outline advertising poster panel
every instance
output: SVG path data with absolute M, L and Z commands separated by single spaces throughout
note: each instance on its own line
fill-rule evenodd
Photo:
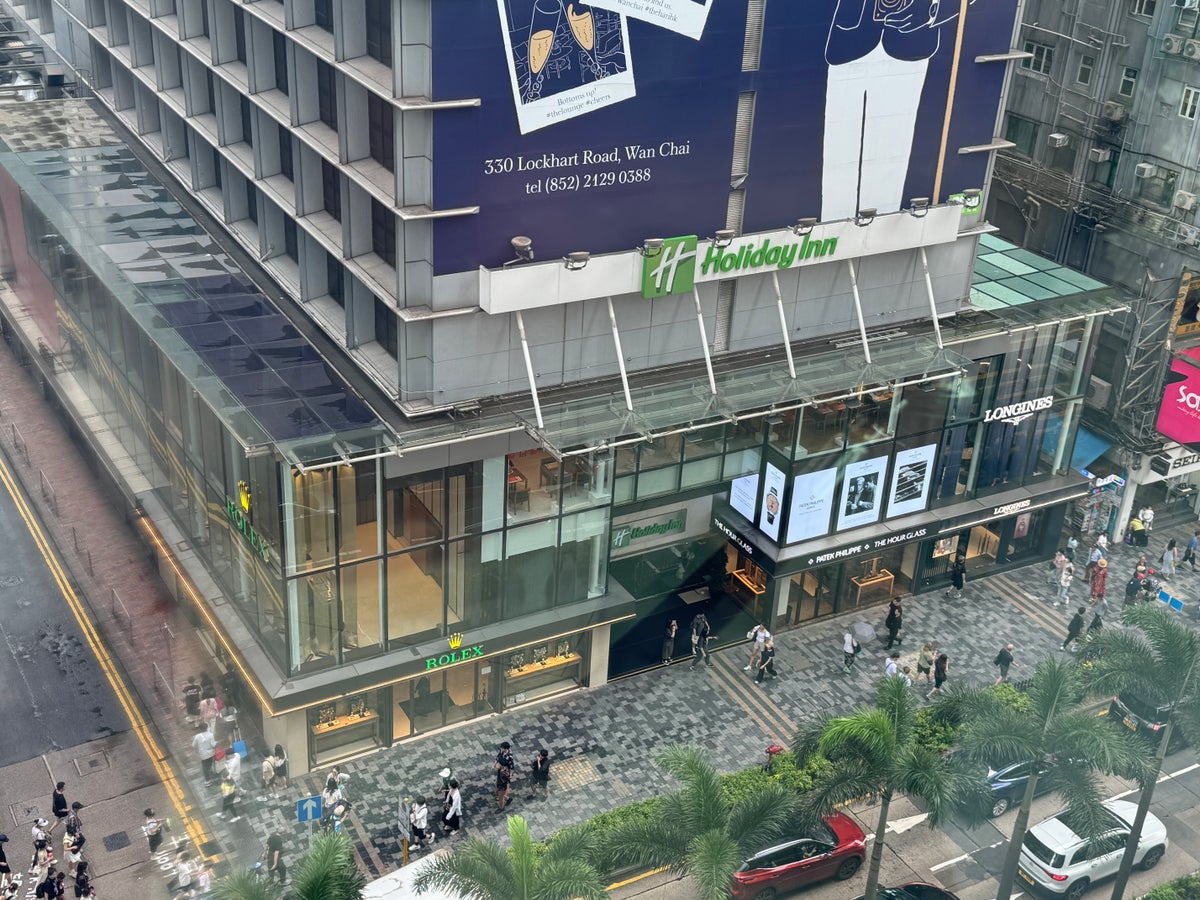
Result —
M 882 456 L 846 465 L 844 469 L 841 496 L 838 508 L 838 531 L 858 527 L 876 522 L 880 516 L 885 475 L 888 467 L 888 456 Z
M 757 472 L 734 479 L 731 484 L 730 495 L 730 506 L 752 523 L 755 521 L 755 506 L 757 497 L 759 478 Z
M 836 485 L 837 467 L 825 469 L 797 476 L 793 481 L 786 540 L 788 544 L 823 536 L 828 533 Z
M 958 154 L 958 147 L 990 143 L 1005 65 L 974 62 L 976 56 L 1008 51 L 1017 0 L 936 3 L 928 0 L 812 0 L 798 8 L 786 3 L 768 3 L 761 23 L 748 21 L 758 5 L 722 0 L 608 0 L 593 5 L 565 0 L 439 0 L 431 5 L 433 101 L 479 101 L 478 105 L 432 111 L 433 209 L 480 208 L 477 214 L 434 219 L 435 275 L 497 267 L 512 259 L 511 237 L 530 236 L 536 260 L 554 259 L 579 249 L 595 254 L 632 250 L 648 237 L 712 234 L 725 226 L 731 188 L 743 192 L 743 233 L 780 229 L 807 215 L 830 221 L 851 217 L 859 206 L 895 212 L 916 195 L 937 198 L 983 184 L 988 154 Z
M 897 452 L 895 456 L 895 467 L 887 514 L 888 518 L 905 515 L 923 510 L 927 502 L 933 469 L 933 463 L 937 449 L 937 444 L 930 444 L 925 446 Z
M 1181 353 L 1186 359 L 1177 358 L 1172 362 L 1167 386 L 1157 420 L 1157 430 L 1163 435 L 1192 448 L 1200 447 L 1200 367 L 1200 348 L 1192 348 Z
M 782 471 L 770 463 L 766 463 L 763 498 L 757 527 L 773 540 L 778 540 L 782 518 L 781 514 L 786 482 L 786 477 Z

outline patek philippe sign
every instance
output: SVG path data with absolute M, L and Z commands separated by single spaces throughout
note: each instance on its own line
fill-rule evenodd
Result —
M 984 422 L 990 422 L 997 421 L 1012 425 L 1016 425 L 1038 412 L 1052 408 L 1054 397 L 1050 395 L 1031 400 L 1027 400 L 990 409 L 985 413 Z
M 806 559 L 806 566 L 817 566 L 866 554 L 877 553 L 892 546 L 923 538 L 928 535 L 930 528 L 924 526 L 886 535 L 813 555 Z

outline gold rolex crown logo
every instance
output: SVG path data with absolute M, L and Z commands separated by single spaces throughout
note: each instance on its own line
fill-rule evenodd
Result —
M 251 507 L 252 499 L 251 489 L 246 481 L 238 481 L 239 502 L 244 512 L 249 512 Z
M 457 650 L 462 644 L 464 637 L 463 633 L 453 633 L 448 638 L 449 647 L 453 650 Z

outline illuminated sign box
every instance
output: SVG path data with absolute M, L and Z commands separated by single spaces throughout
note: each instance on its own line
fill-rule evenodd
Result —
M 1194 449 L 1200 448 L 1200 366 L 1200 348 L 1193 348 L 1183 352 L 1182 356 L 1172 361 L 1167 385 L 1159 412 L 1156 428 L 1163 435 Z

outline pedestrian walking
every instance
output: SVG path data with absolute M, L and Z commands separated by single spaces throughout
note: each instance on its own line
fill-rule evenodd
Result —
M 201 689 L 194 676 L 189 676 L 186 684 L 182 691 L 182 695 L 185 711 L 185 719 L 188 725 L 193 727 L 200 722 L 200 711 Z
M 12 873 L 11 866 L 7 859 L 4 846 L 9 840 L 7 834 L 0 834 L 0 889 L 7 887 L 12 879 Z
M 203 724 L 199 724 L 195 727 L 195 731 L 192 741 L 192 745 L 197 757 L 201 763 L 206 785 L 211 785 L 216 778 L 214 759 L 216 748 L 215 736 Z
M 746 634 L 751 643 L 750 661 L 743 669 L 743 671 L 751 671 L 756 669 L 765 644 L 773 636 L 761 623 L 756 625 Z
M 917 663 L 917 677 L 927 682 L 930 682 L 930 675 L 935 659 L 936 652 L 932 642 L 927 642 L 922 648 L 918 656 Z
M 30 873 L 33 878 L 33 884 L 44 882 L 52 865 L 52 858 L 50 852 L 48 839 L 43 835 L 34 839 L 33 846 L 33 857 L 31 861 Z
M 1162 554 L 1160 576 L 1164 580 L 1169 580 L 1170 577 L 1175 574 L 1175 569 L 1178 558 L 1177 544 L 1175 539 L 1170 539 L 1167 544 Z
M 903 611 L 901 598 L 895 596 L 890 602 L 885 624 L 889 636 L 886 649 L 891 649 L 894 645 L 902 642 Z
M 272 754 L 276 786 L 286 788 L 288 785 L 288 762 L 286 753 L 282 745 L 277 743 Z
M 261 796 L 257 799 L 262 800 L 266 800 L 268 796 L 274 796 L 275 775 L 274 756 L 263 747 L 261 749 L 263 758 L 260 769 L 261 787 Z
M 194 866 L 188 850 L 182 848 L 176 856 L 175 867 L 175 875 L 174 896 L 194 897 L 193 884 Z
M 1079 637 L 1083 630 L 1084 626 L 1084 614 L 1087 612 L 1086 607 L 1080 606 L 1068 624 L 1068 629 L 1066 637 L 1061 646 L 1061 650 L 1067 650 L 1069 645 Z
M 1064 566 L 1060 575 L 1057 598 L 1054 603 L 1056 607 L 1067 603 L 1070 588 L 1073 582 L 1075 574 L 1075 569 L 1074 564 L 1068 561 Z
M 1102 559 L 1097 562 L 1097 567 L 1094 573 L 1090 589 L 1093 604 L 1106 596 L 1106 592 L 1108 573 L 1108 564 L 1106 559 Z
M 1089 623 L 1087 631 L 1090 633 L 1094 630 L 1099 630 L 1103 628 L 1103 618 L 1107 615 L 1108 607 L 1107 602 L 1105 598 L 1101 598 L 1096 604 L 1094 604 L 1092 610 L 1094 614 L 1091 622 Z
M 964 553 L 957 554 L 950 571 L 951 587 L 945 591 L 945 597 L 950 598 L 961 598 L 965 584 L 966 572 L 966 562 Z
M 1067 541 L 1064 553 L 1068 561 L 1074 563 L 1076 556 L 1076 552 L 1079 542 L 1077 537 L 1071 536 Z
M 689 669 L 693 671 L 702 660 L 711 668 L 713 666 L 709 652 L 707 648 L 712 635 L 710 627 L 705 613 L 701 612 L 693 620 L 691 630 L 691 638 L 693 650 L 693 660 Z
M 1198 552 L 1200 549 L 1200 530 L 1197 530 L 1189 537 L 1183 558 L 1183 562 L 1189 563 L 1191 568 L 1192 572 L 1197 572 L 1197 566 L 1196 564 Z
M 83 859 L 82 854 L 82 846 L 76 843 L 71 836 L 67 836 L 64 840 L 64 852 L 67 863 L 67 874 L 69 878 L 74 879 L 77 874 L 78 868 Z
M 228 816 L 230 822 L 237 821 L 241 818 L 238 809 L 238 788 L 230 773 L 226 771 L 220 785 L 222 800 L 221 812 L 217 816 L 222 817 Z
M 671 619 L 667 624 L 663 639 L 661 654 L 663 665 L 670 665 L 674 655 L 675 639 L 678 629 L 678 625 L 676 619 Z
M 1100 560 L 1106 558 L 1106 549 L 1098 543 L 1091 550 L 1085 572 L 1089 585 L 1093 577 L 1094 572 Z
M 843 639 L 843 670 L 845 674 L 849 674 L 852 670 L 857 657 L 861 651 L 861 646 L 850 632 L 845 632 Z
M 240 785 L 241 767 L 242 759 L 240 753 L 231 748 L 224 753 L 224 771 L 231 777 L 235 784 Z
M 889 656 L 885 662 L 885 666 L 884 673 L 885 677 L 890 676 L 894 676 L 899 674 L 899 667 L 900 651 L 893 651 Z
M 1125 587 L 1124 596 L 1124 606 L 1130 606 L 1136 602 L 1138 593 L 1141 590 L 1142 580 L 1136 575 L 1130 578 Z
M 76 873 L 74 888 L 74 894 L 75 898 L 96 898 L 95 888 L 92 886 L 89 873 L 86 871 L 87 865 L 86 861 L 80 864 L 80 870 Z
M 548 783 L 550 768 L 549 751 L 543 748 L 533 758 L 531 766 L 531 789 L 528 799 L 533 799 L 537 796 L 539 788 L 542 792 L 543 800 L 548 798 Z
M 1048 585 L 1057 586 L 1060 582 L 1063 568 L 1069 561 L 1063 548 L 1059 548 L 1056 552 L 1052 562 L 1052 566 L 1048 581 Z
M 451 778 L 449 782 L 449 789 L 445 814 L 443 818 L 448 834 L 453 836 L 458 834 L 461 826 L 461 816 L 462 810 L 461 795 L 457 779 Z
M 417 796 L 410 811 L 410 821 L 412 836 L 412 840 L 409 845 L 408 850 L 426 849 L 428 845 L 427 827 L 428 819 L 428 811 L 425 796 Z
M 1013 643 L 1008 643 L 1000 650 L 994 660 L 994 663 L 999 669 L 1000 674 L 995 683 L 999 684 L 1007 681 L 1010 667 L 1017 665 L 1012 652 L 1014 648 Z
M 149 851 L 151 857 L 158 851 L 163 841 L 163 824 L 159 820 L 152 808 L 144 809 L 144 818 L 143 831 L 147 838 Z
M 933 694 L 942 692 L 942 687 L 948 676 L 948 655 L 943 652 L 938 655 L 935 661 L 933 673 L 934 681 L 934 686 L 926 696 L 928 700 Z
M 52 806 L 53 820 L 49 826 L 48 833 L 52 835 L 58 825 L 64 821 L 69 814 L 69 807 L 65 792 L 65 782 L 58 781 L 52 794 Z
M 1144 525 L 1147 538 L 1149 532 L 1152 531 L 1155 514 L 1153 506 L 1147 505 L 1138 511 L 1138 517 Z
M 758 662 L 755 683 L 760 684 L 764 681 L 764 675 L 769 674 L 771 678 L 775 678 L 777 674 L 774 665 L 774 659 L 776 655 L 773 639 L 768 638 L 765 642 Z
M 503 810 L 510 801 L 511 795 L 511 786 L 515 768 L 515 761 L 511 753 L 511 744 L 506 741 L 501 743 L 494 766 L 496 771 L 496 797 L 499 810 Z

